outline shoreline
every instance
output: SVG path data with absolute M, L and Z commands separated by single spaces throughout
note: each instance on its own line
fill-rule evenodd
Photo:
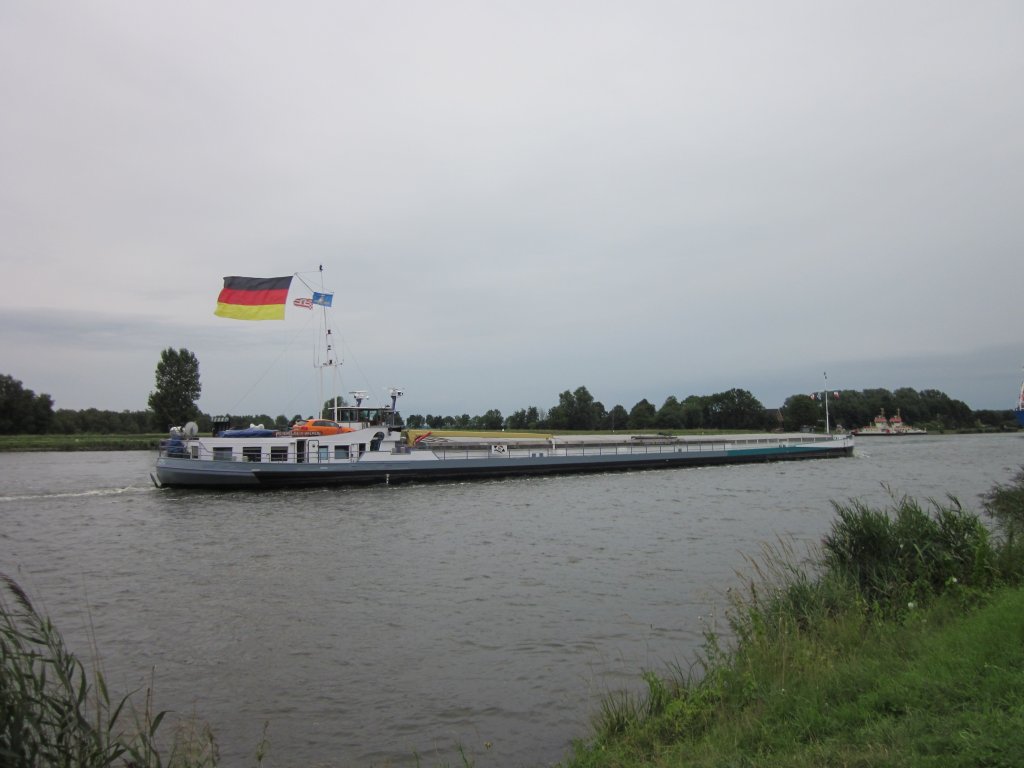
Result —
M 0 452 L 62 452 L 95 451 L 158 450 L 160 442 L 167 437 L 161 434 L 123 435 L 80 434 L 82 435 L 0 435 Z

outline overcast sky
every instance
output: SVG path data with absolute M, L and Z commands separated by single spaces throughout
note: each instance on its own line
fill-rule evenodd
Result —
M 312 414 L 320 392 L 311 353 L 317 327 L 314 312 L 289 305 L 285 322 L 241 322 L 212 315 L 224 276 L 300 275 L 335 292 L 333 324 L 343 358 L 341 392 L 366 388 L 376 402 L 394 385 L 404 387 L 403 413 L 455 414 L 554 406 L 560 392 L 584 386 L 607 407 L 743 388 L 773 408 L 791 394 L 829 388 L 937 388 L 975 408 L 1012 408 L 1024 363 L 1021 255 L 1024 219 L 1024 3 L 979 1 L 631 2 L 342 0 L 178 2 L 6 0 L 0 3 L 0 262 L 5 297 L 0 312 L 0 372 L 53 397 L 57 408 L 144 409 L 162 348 L 188 348 L 200 359 L 203 412 Z M 310 295 L 297 281 L 291 297 Z

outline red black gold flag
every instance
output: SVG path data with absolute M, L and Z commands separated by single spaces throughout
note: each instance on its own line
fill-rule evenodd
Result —
M 292 277 L 258 278 L 229 276 L 224 278 L 224 285 L 218 299 L 215 315 L 223 317 L 244 320 L 283 320 L 285 315 L 285 307 Z

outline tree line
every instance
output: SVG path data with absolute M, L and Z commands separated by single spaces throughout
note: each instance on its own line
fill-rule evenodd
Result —
M 608 408 L 594 398 L 585 385 L 559 394 L 557 403 L 546 409 L 535 405 L 520 409 L 506 417 L 496 408 L 479 415 L 412 414 L 405 419 L 406 427 L 434 429 L 589 431 L 664 430 L 824 430 L 827 404 L 830 428 L 851 430 L 870 424 L 877 414 L 900 415 L 906 423 L 934 430 L 1016 429 L 1012 410 L 973 410 L 965 403 L 934 389 L 918 391 L 911 388 L 851 390 L 789 396 L 781 409 L 768 409 L 747 390 L 737 388 L 709 395 L 669 396 L 659 407 L 644 398 L 627 410 L 621 403 Z M 126 411 L 53 409 L 54 403 L 49 394 L 37 394 L 9 375 L 0 375 L 0 434 L 142 434 L 165 431 L 195 420 L 201 432 L 210 432 L 213 418 L 199 410 L 197 403 L 201 390 L 198 359 L 188 349 L 163 349 L 155 373 L 155 389 L 149 395 L 147 411 Z M 237 414 L 228 416 L 233 426 L 259 424 L 284 431 L 302 415 Z M 320 416 L 330 419 L 332 401 L 327 401 Z
M 491 410 L 479 417 L 411 414 L 404 423 L 411 428 L 441 429 L 445 428 L 529 430 L 599 430 L 604 431 L 666 429 L 745 429 L 761 431 L 778 427 L 777 418 L 748 391 L 737 389 L 705 396 L 692 395 L 681 400 L 671 395 L 659 408 L 645 398 L 628 410 L 619 403 L 610 409 L 592 396 L 587 387 L 581 386 L 573 391 L 566 390 L 559 395 L 557 404 L 546 410 L 536 406 L 517 410 L 504 419 L 499 410 Z
M 1013 411 L 973 410 L 965 403 L 938 390 L 930 389 L 919 391 L 909 388 L 900 388 L 893 391 L 884 389 L 846 390 L 809 395 L 793 395 L 786 400 L 782 410 L 784 428 L 793 429 L 819 424 L 827 401 L 830 425 L 838 429 L 854 429 L 869 425 L 879 413 L 889 418 L 897 414 L 907 423 L 940 431 L 946 429 L 952 430 L 982 427 L 999 428 L 1014 420 Z
M 479 416 L 410 415 L 405 422 L 410 428 L 510 430 L 742 430 L 761 431 L 782 429 L 787 431 L 824 430 L 826 417 L 824 395 L 791 395 L 780 409 L 768 409 L 747 390 L 737 388 L 709 395 L 669 396 L 659 407 L 643 398 L 628 410 L 620 404 L 608 409 L 583 386 L 560 394 L 558 403 L 549 410 L 534 407 L 518 410 L 506 418 L 496 409 Z M 880 412 L 890 417 L 899 413 L 905 422 L 934 430 L 1017 429 L 1012 410 L 973 410 L 965 403 L 934 389 L 918 391 L 911 388 L 901 388 L 894 391 L 879 388 L 828 393 L 828 419 L 830 428 L 850 430 L 869 425 Z

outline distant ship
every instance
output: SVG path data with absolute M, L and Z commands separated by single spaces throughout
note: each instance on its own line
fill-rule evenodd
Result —
M 1024 382 L 1022 382 L 1021 388 L 1019 393 L 1017 406 L 1014 410 L 1019 425 L 1024 427 Z
M 853 430 L 853 434 L 859 436 L 892 436 L 919 435 L 928 434 L 925 429 L 917 428 L 904 423 L 899 412 L 891 418 L 887 418 L 883 408 L 879 415 L 875 417 L 873 424 L 862 428 Z

